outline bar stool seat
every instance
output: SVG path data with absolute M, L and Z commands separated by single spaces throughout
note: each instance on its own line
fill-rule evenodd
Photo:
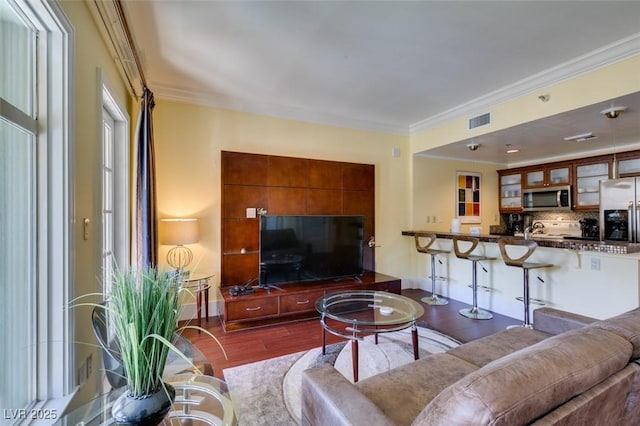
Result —
M 427 240 L 424 246 L 420 244 L 420 236 L 416 235 L 414 237 L 416 248 L 418 252 L 428 254 L 431 256 L 431 268 L 432 296 L 422 298 L 421 301 L 430 305 L 444 305 L 448 304 L 448 300 L 441 298 L 436 294 L 435 285 L 437 279 L 442 277 L 437 277 L 435 273 L 435 266 L 436 256 L 450 253 L 449 251 L 445 250 L 431 248 L 432 244 L 436 241 L 437 238 L 435 234 L 429 234 L 421 237 L 428 239 Z
M 508 327 L 521 327 L 532 328 L 529 317 L 529 308 L 531 303 L 540 305 L 544 305 L 543 301 L 530 298 L 529 277 L 529 270 L 534 269 L 553 267 L 555 265 L 548 263 L 530 262 L 526 261 L 534 252 L 537 247 L 537 242 L 530 240 L 526 240 L 507 238 L 503 238 L 498 241 L 499 249 L 504 262 L 508 266 L 523 268 L 523 296 L 515 299 L 522 301 L 524 305 L 524 321 L 522 325 Z M 507 246 L 515 246 L 526 247 L 527 251 L 521 256 L 517 258 L 510 257 L 507 251 Z
M 477 292 L 478 288 L 477 279 L 477 263 L 483 261 L 495 260 L 496 258 L 483 255 L 474 255 L 472 253 L 476 248 L 479 243 L 479 239 L 474 237 L 464 236 L 453 236 L 453 245 L 456 257 L 467 260 L 472 261 L 472 283 L 473 301 L 472 308 L 466 308 L 459 311 L 460 314 L 468 318 L 482 320 L 487 320 L 493 318 L 493 315 L 488 311 L 478 308 L 477 299 Z M 460 247 L 460 242 L 463 241 L 471 243 L 470 247 L 464 252 Z

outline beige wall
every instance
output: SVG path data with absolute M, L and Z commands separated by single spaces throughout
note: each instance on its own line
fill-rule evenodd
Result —
M 529 94 L 494 106 L 489 109 L 492 115 L 492 124 L 469 131 L 467 127 L 468 117 L 460 117 L 444 124 L 418 133 L 411 136 L 411 152 L 416 153 L 429 149 L 536 120 L 610 99 L 640 91 L 640 55 L 636 57 L 622 61 L 569 80 L 533 92 Z M 541 103 L 537 97 L 542 94 L 549 94 L 551 97 L 548 103 Z
M 72 72 L 74 78 L 72 146 L 73 204 L 73 232 L 72 251 L 74 258 L 72 297 L 101 291 L 101 285 L 99 281 L 101 267 L 101 240 L 100 236 L 101 222 L 101 148 L 100 131 L 101 109 L 99 97 L 98 69 L 102 69 L 105 76 L 122 105 L 126 106 L 129 102 L 129 97 L 125 86 L 84 2 L 72 1 L 61 1 L 62 8 L 75 29 L 74 50 L 75 60 Z M 75 343 L 75 370 L 84 363 L 90 353 L 93 358 L 93 373 L 81 388 L 74 404 L 80 403 L 94 395 L 98 385 L 97 377 L 104 377 L 98 370 L 101 354 L 94 346 L 96 342 L 90 324 L 91 307 L 74 308 L 75 331 L 72 338 Z M 88 240 L 83 239 L 82 218 L 89 218 L 91 222 L 90 236 Z
M 401 249 L 402 243 L 401 230 L 409 227 L 409 172 L 408 137 L 403 137 L 306 123 L 158 100 L 154 113 L 154 125 L 157 161 L 158 187 L 158 201 L 160 217 L 197 217 L 200 223 L 201 242 L 193 247 L 198 271 L 216 273 L 216 284 L 219 280 L 221 243 L 220 236 L 220 154 L 222 150 L 374 164 L 376 171 L 376 237 L 380 247 L 376 254 L 378 271 L 394 275 L 402 274 L 407 265 Z M 401 157 L 392 157 L 392 148 L 400 148 Z M 161 246 L 160 257 L 163 262 L 168 248 Z

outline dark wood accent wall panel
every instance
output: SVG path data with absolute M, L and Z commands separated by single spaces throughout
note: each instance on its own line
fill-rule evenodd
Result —
M 365 216 L 365 247 L 364 265 L 366 270 L 373 270 L 372 252 L 366 245 L 375 228 L 375 170 L 374 165 L 222 151 L 222 190 L 221 194 L 222 210 L 221 236 L 222 242 L 221 283 L 223 287 L 240 284 L 258 276 L 259 220 L 246 218 L 246 208 L 265 208 L 270 215 L 333 215 L 344 214 Z

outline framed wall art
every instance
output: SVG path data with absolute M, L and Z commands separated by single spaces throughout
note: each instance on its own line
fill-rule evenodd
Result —
M 456 171 L 456 217 L 459 218 L 461 223 L 481 223 L 481 174 L 474 172 Z

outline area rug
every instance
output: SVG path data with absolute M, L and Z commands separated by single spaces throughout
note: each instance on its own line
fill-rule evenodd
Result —
M 353 372 L 351 358 L 351 344 L 343 342 L 327 346 L 326 355 L 322 355 L 322 349 L 318 348 L 231 368 L 225 369 L 223 373 L 230 390 L 231 398 L 238 412 L 240 422 L 243 426 L 264 425 L 299 425 L 301 417 L 301 400 L 300 393 L 302 372 L 306 369 L 325 364 L 331 364 L 349 380 L 353 383 Z M 374 375 L 413 361 L 413 353 L 410 329 L 397 332 L 379 334 L 379 343 L 375 345 L 373 336 L 367 336 L 364 340 L 359 342 L 359 381 Z M 459 342 L 447 336 L 424 327 L 418 327 L 420 358 L 430 354 L 444 352 L 459 345 Z

